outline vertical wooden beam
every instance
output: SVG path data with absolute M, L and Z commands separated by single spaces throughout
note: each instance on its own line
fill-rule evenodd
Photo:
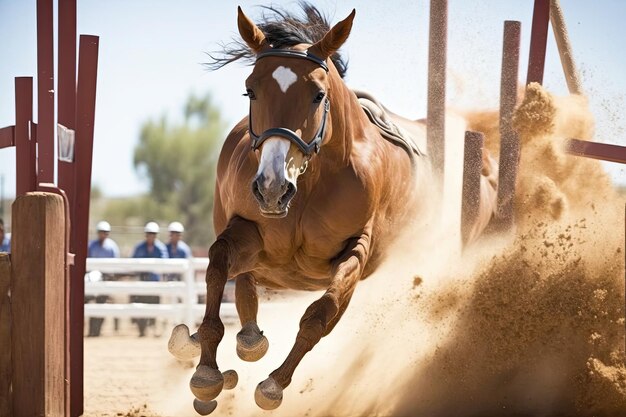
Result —
M 77 50 L 76 43 L 76 0 L 59 0 L 58 25 L 59 38 L 58 53 L 58 123 L 68 129 L 75 130 L 76 110 L 76 54 Z M 68 161 L 58 160 L 58 187 L 64 190 L 70 202 L 70 213 L 72 220 L 74 217 L 73 208 L 75 180 L 75 163 Z M 61 148 L 61 139 L 58 135 L 59 149 Z
M 57 113 L 59 130 L 70 133 L 76 129 L 76 60 L 77 46 L 76 31 L 76 0 L 58 0 L 58 96 Z M 75 206 L 74 202 L 75 196 L 76 166 L 74 162 L 61 157 L 64 134 L 57 135 L 59 154 L 57 165 L 58 173 L 58 187 L 64 191 L 69 203 L 69 222 L 73 224 L 75 217 Z M 70 385 L 66 385 L 66 415 L 71 416 L 71 367 L 70 346 L 71 342 L 70 329 L 71 318 L 70 313 L 71 309 L 70 294 L 71 283 L 76 280 L 74 267 L 68 265 L 65 288 L 66 292 L 66 330 L 65 334 L 66 372 L 66 379 Z M 73 254 L 75 250 L 73 246 L 75 240 L 70 236 L 70 246 L 66 249 Z M 70 227 L 70 234 L 74 231 Z
M 74 244 L 75 254 L 74 277 L 71 290 L 71 309 L 70 313 L 72 326 L 71 330 L 70 351 L 72 365 L 71 374 L 71 416 L 80 416 L 83 412 L 83 367 L 84 363 L 83 350 L 84 302 L 84 277 L 86 264 L 92 165 L 93 141 L 96 93 L 99 38 L 96 36 L 80 35 L 77 101 L 75 162 L 77 175 L 76 179 L 75 198 Z
M 514 221 L 514 204 L 515 189 L 520 152 L 519 134 L 512 128 L 512 118 L 517 102 L 517 91 L 521 30 L 521 23 L 517 21 L 505 21 L 504 26 L 503 53 L 501 75 L 500 106 L 500 118 L 499 122 L 501 139 L 499 165 L 498 204 L 496 222 L 499 230 L 505 230 L 511 227 Z
M 36 157 L 34 153 L 36 144 L 34 138 L 31 137 L 33 99 L 33 81 L 32 77 L 15 77 L 15 102 L 16 116 L 15 135 L 16 157 L 16 195 L 19 196 L 36 189 Z
M 462 242 L 464 246 L 473 238 L 473 230 L 477 220 L 480 206 L 480 192 L 482 163 L 482 153 L 484 141 L 484 136 L 481 132 L 465 131 L 462 195 L 461 230 Z
M 38 154 L 38 182 L 54 183 L 54 68 L 53 45 L 53 0 L 37 0 L 37 42 L 38 92 L 38 130 L 37 134 Z
M 12 260 L 13 276 L 11 291 L 13 319 L 12 336 L 13 360 L 13 416 L 18 417 L 47 416 L 63 416 L 65 412 L 64 351 L 64 282 L 65 248 L 64 242 L 65 230 L 65 212 L 62 198 L 58 195 L 36 192 L 17 197 L 13 205 L 12 216 L 13 235 L 12 242 Z
M 9 254 L 4 253 L 0 253 L 0 340 L 2 341 L 0 349 L 0 381 L 0 416 L 8 416 L 12 415 L 12 397 L 11 390 L 12 368 L 12 349 L 11 323 L 12 323 L 9 293 L 11 281 L 11 266 Z
M 428 152 L 432 162 L 434 171 L 441 185 L 443 180 L 445 157 L 445 123 L 446 81 L 447 35 L 448 0 L 430 0 L 430 7 L 428 73 L 428 95 L 427 118 L 427 140 Z
M 550 20 L 558 49 L 562 66 L 570 94 L 583 94 L 582 84 L 577 70 L 569 37 L 562 9 L 559 0 L 550 0 Z
M 527 78 L 526 85 L 532 82 L 543 83 L 543 77 L 544 73 L 548 26 L 550 16 L 550 0 L 535 0 L 532 23 L 530 49 Z

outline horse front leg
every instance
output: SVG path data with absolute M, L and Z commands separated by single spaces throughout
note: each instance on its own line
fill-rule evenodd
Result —
M 290 384 L 294 371 L 303 358 L 319 341 L 323 337 L 330 333 L 346 309 L 355 288 L 361 276 L 368 257 L 370 241 L 369 233 L 350 241 L 344 253 L 334 265 L 331 284 L 323 296 L 308 307 L 301 320 L 295 343 L 283 364 L 270 374 L 268 378 L 257 386 L 255 393 L 255 401 L 260 408 L 267 410 L 275 409 L 281 404 L 283 396 L 283 390 Z
M 237 334 L 237 354 L 242 360 L 250 362 L 257 361 L 263 357 L 267 351 L 269 346 L 269 342 L 260 329 L 257 323 L 258 301 L 255 278 L 251 273 L 245 273 L 237 276 L 235 293 L 236 299 L 236 306 L 242 327 L 241 331 Z
M 224 326 L 219 315 L 220 307 L 225 285 L 228 279 L 252 268 L 258 254 L 262 248 L 262 241 L 255 224 L 238 217 L 232 219 L 225 231 L 219 235 L 209 251 L 210 262 L 207 269 L 206 278 L 207 291 L 205 316 L 196 336 L 201 350 L 200 361 L 190 382 L 190 388 L 196 398 L 202 402 L 207 402 L 214 399 L 221 392 L 222 388 L 233 388 L 237 378 L 235 371 L 228 371 L 223 374 L 219 371 L 216 356 L 217 348 L 224 334 Z

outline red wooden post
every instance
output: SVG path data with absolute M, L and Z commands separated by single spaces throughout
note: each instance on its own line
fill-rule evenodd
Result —
M 520 45 L 521 23 L 517 21 L 505 21 L 504 26 L 503 53 L 501 75 L 500 108 L 500 128 L 501 142 L 500 147 L 497 222 L 498 229 L 508 229 L 513 225 L 514 217 L 513 206 L 517 173 L 520 155 L 519 134 L 512 128 L 512 118 L 517 101 L 517 91 Z
M 37 57 L 38 75 L 37 79 L 38 85 L 38 130 L 37 134 L 38 154 L 38 182 L 54 183 L 54 88 L 53 27 L 53 0 L 37 0 Z
M 16 196 L 22 195 L 36 189 L 36 161 L 34 153 L 35 140 L 31 138 L 31 130 L 33 99 L 33 81 L 32 77 L 15 77 L 15 96 L 16 116 L 15 135 L 16 157 Z
M 443 180 L 445 157 L 445 112 L 446 90 L 446 69 L 448 0 L 430 0 L 430 21 L 428 71 L 428 95 L 427 118 L 427 139 L 428 153 L 431 159 L 434 171 L 437 175 L 441 185 Z
M 565 143 L 564 149 L 566 153 L 578 156 L 583 156 L 589 158 L 626 164 L 626 147 L 622 146 L 586 141 L 575 139 L 568 139 Z
M 543 83 L 547 38 L 549 19 L 550 21 L 550 0 L 535 0 L 534 5 L 529 59 L 526 85 L 533 82 Z
M 74 149 L 74 143 L 63 143 L 67 140 L 71 142 L 71 137 L 75 130 L 76 108 L 76 0 L 59 0 L 58 7 L 58 70 L 57 119 L 59 132 L 57 136 L 59 153 L 58 163 L 58 187 L 64 191 L 68 201 L 68 224 L 75 222 L 74 200 L 75 196 L 76 166 L 73 159 Z M 66 293 L 66 301 L 65 316 L 66 323 L 65 342 L 66 380 L 70 383 L 66 387 L 66 416 L 71 416 L 71 362 L 70 350 L 71 340 L 70 332 L 71 320 L 71 300 L 70 296 L 71 284 L 77 279 L 73 265 L 67 265 L 65 289 Z M 75 254 L 73 233 L 74 229 L 68 227 L 70 235 L 67 251 Z M 74 406 L 82 411 L 82 401 L 80 406 Z
M 462 242 L 464 246 L 473 238 L 473 230 L 478 216 L 480 205 L 480 194 L 482 162 L 482 152 L 484 140 L 484 136 L 481 132 L 465 131 L 463 176 L 462 189 L 461 235 L 462 237 Z
M 74 277 L 71 290 L 71 331 L 70 352 L 72 365 L 71 374 L 71 416 L 78 416 L 83 414 L 83 367 L 84 363 L 83 350 L 84 302 L 84 277 L 86 266 L 92 163 L 93 140 L 96 93 L 98 52 L 99 40 L 98 36 L 80 35 L 76 117 L 76 139 L 75 156 L 76 172 L 81 173 L 76 177 L 75 200 L 74 243 L 75 255 Z

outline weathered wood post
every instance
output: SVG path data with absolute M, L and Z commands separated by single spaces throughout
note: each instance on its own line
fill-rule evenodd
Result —
M 482 153 L 484 142 L 484 135 L 480 132 L 466 131 L 464 145 L 464 161 L 463 170 L 462 193 L 461 230 L 462 243 L 465 246 L 472 236 L 472 230 L 476 222 L 478 216 L 480 205 L 480 194 L 482 162 Z
M 582 84 L 576 67 L 565 21 L 559 0 L 550 0 L 550 20 L 558 49 L 562 66 L 570 94 L 583 94 Z
M 11 308 L 9 296 L 9 292 L 11 280 L 11 266 L 9 254 L 2 253 L 0 256 L 0 342 L 0 381 L 0 416 L 8 416 L 12 415 L 11 387 L 12 369 L 12 365 L 11 360 L 12 356 L 11 341 L 11 325 L 12 321 L 11 314 Z
M 507 230 L 514 224 L 514 203 L 515 189 L 520 153 L 519 134 L 512 128 L 512 119 L 517 101 L 518 74 L 519 62 L 521 27 L 521 23 L 517 21 L 504 21 L 503 53 L 501 75 L 500 106 L 500 148 L 499 167 L 498 200 L 497 207 L 496 230 Z
M 36 192 L 16 197 L 12 211 L 12 280 L 11 284 L 13 373 L 12 388 L 14 417 L 50 416 L 61 416 L 65 415 L 65 277 L 65 209 L 63 199 L 55 194 Z

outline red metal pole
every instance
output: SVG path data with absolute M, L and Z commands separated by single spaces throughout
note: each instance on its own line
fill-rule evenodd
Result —
M 62 143 L 64 139 L 64 132 L 70 132 L 75 130 L 76 108 L 76 8 L 76 0 L 59 0 L 58 5 L 58 68 L 57 123 L 67 129 L 59 128 L 62 132 L 57 135 L 59 154 L 63 148 L 75 146 Z M 67 252 L 75 253 L 75 247 L 74 228 L 69 226 L 75 222 L 75 200 L 76 164 L 72 161 L 60 157 L 57 162 L 58 176 L 58 186 L 66 197 L 68 218 L 66 222 L 68 234 Z M 65 347 L 66 379 L 66 415 L 71 417 L 71 395 L 72 389 L 70 348 L 71 344 L 71 296 L 71 283 L 76 281 L 76 271 L 73 265 L 66 265 L 66 318 Z M 74 408 L 82 410 L 82 402 Z
M 54 183 L 54 87 L 53 28 L 53 0 L 37 0 L 37 57 L 38 75 L 37 79 L 38 85 L 38 130 L 37 134 L 38 154 L 38 182 Z
M 16 196 L 22 195 L 28 192 L 36 190 L 36 158 L 33 152 L 35 140 L 31 138 L 31 130 L 33 99 L 33 81 L 32 77 L 15 77 L 15 96 L 16 116 L 15 135 L 16 157 Z
M 75 255 L 74 277 L 71 290 L 71 309 L 70 313 L 72 327 L 70 336 L 71 371 L 71 417 L 83 415 L 83 368 L 84 364 L 83 347 L 84 303 L 84 277 L 86 265 L 92 162 L 97 75 L 98 52 L 99 40 L 98 36 L 80 35 L 76 117 L 76 142 L 75 153 L 76 173 L 75 204 L 74 241 Z
M 533 82 L 543 83 L 548 27 L 550 16 L 550 0 L 535 0 L 533 16 L 528 69 L 526 85 Z
M 521 23 L 517 21 L 505 21 L 504 26 L 503 49 L 501 76 L 500 107 L 500 132 L 501 138 L 499 164 L 499 171 L 497 221 L 498 229 L 505 230 L 511 227 L 514 221 L 514 201 L 516 180 L 520 154 L 519 134 L 512 128 L 512 119 L 517 101 L 517 91 L 521 30 Z
M 482 162 L 482 152 L 484 140 L 484 136 L 482 132 L 465 131 L 463 176 L 462 189 L 461 235 L 464 247 L 474 236 L 472 236 L 472 230 L 476 223 L 480 206 L 480 194 Z
M 428 152 L 432 162 L 434 171 L 439 179 L 441 185 L 443 180 L 445 157 L 445 112 L 446 90 L 447 27 L 448 0 L 431 0 L 430 4 L 428 80 L 427 132 L 427 140 Z

